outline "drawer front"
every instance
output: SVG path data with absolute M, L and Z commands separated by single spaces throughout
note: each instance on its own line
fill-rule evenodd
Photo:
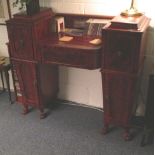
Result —
M 25 59 L 29 60 L 33 60 L 34 56 L 33 51 L 32 32 L 32 30 L 30 26 L 29 25 L 23 26 L 25 25 L 19 25 L 15 24 L 13 25 L 12 25 L 8 27 L 9 39 L 12 44 L 13 42 L 13 46 L 14 50 L 13 49 L 11 53 L 10 53 L 12 57 Z
M 74 49 L 70 48 L 58 47 L 54 47 L 50 48 L 44 48 L 42 51 L 42 57 L 44 62 L 47 63 L 52 63 L 64 65 L 74 67 L 84 68 L 91 69 L 98 68 L 99 66 L 99 56 L 100 52 L 96 52 L 88 50 Z
M 106 39 L 104 53 L 105 51 L 104 60 L 104 68 L 107 69 L 119 71 L 128 72 L 133 72 L 134 70 L 135 60 L 136 54 L 137 56 L 136 50 L 137 44 L 135 35 L 125 34 L 127 33 L 113 32 L 109 32 L 111 33 L 107 33 Z

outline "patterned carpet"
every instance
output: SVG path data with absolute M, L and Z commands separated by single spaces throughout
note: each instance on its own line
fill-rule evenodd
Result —
M 10 105 L 7 92 L 0 95 L 0 155 L 154 155 L 154 144 L 148 145 L 144 147 L 140 147 L 140 143 L 142 135 L 142 131 L 136 127 L 134 130 L 136 134 L 132 141 L 125 142 L 122 137 L 123 130 L 119 128 L 115 128 L 108 134 L 104 136 L 102 133 L 103 124 L 102 121 L 102 112 L 94 109 L 84 107 L 62 104 L 57 104 L 57 106 L 51 109 L 49 115 L 46 119 L 40 120 L 39 117 L 39 113 L 36 109 L 32 109 L 30 113 L 25 116 L 21 115 L 22 109 L 21 105 L 17 104 Z

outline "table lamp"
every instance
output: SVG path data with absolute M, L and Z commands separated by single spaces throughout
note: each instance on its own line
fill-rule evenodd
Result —
M 122 16 L 131 17 L 137 17 L 143 15 L 143 13 L 139 12 L 135 6 L 135 0 L 132 0 L 131 3 L 131 4 L 130 8 L 122 12 L 121 13 Z

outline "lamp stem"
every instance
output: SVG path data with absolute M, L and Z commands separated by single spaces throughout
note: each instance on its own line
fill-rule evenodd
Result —
M 130 9 L 133 8 L 135 8 L 135 2 L 136 1 L 132 0 L 131 3 Z

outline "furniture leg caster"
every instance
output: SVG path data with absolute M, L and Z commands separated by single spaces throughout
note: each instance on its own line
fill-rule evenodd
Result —
M 104 135 L 108 133 L 109 129 L 109 127 L 108 126 L 104 126 L 103 131 L 103 133 Z
M 42 108 L 40 110 L 40 119 L 42 119 L 46 118 L 47 115 L 46 114 Z
M 125 131 L 123 135 L 123 137 L 125 141 L 130 141 L 131 140 L 131 136 L 129 130 L 128 129 L 126 130 Z
M 26 107 L 24 107 L 22 114 L 25 115 L 29 112 L 27 105 Z
M 42 112 L 44 113 L 40 113 L 40 119 L 42 119 L 46 118 L 46 113 Z

